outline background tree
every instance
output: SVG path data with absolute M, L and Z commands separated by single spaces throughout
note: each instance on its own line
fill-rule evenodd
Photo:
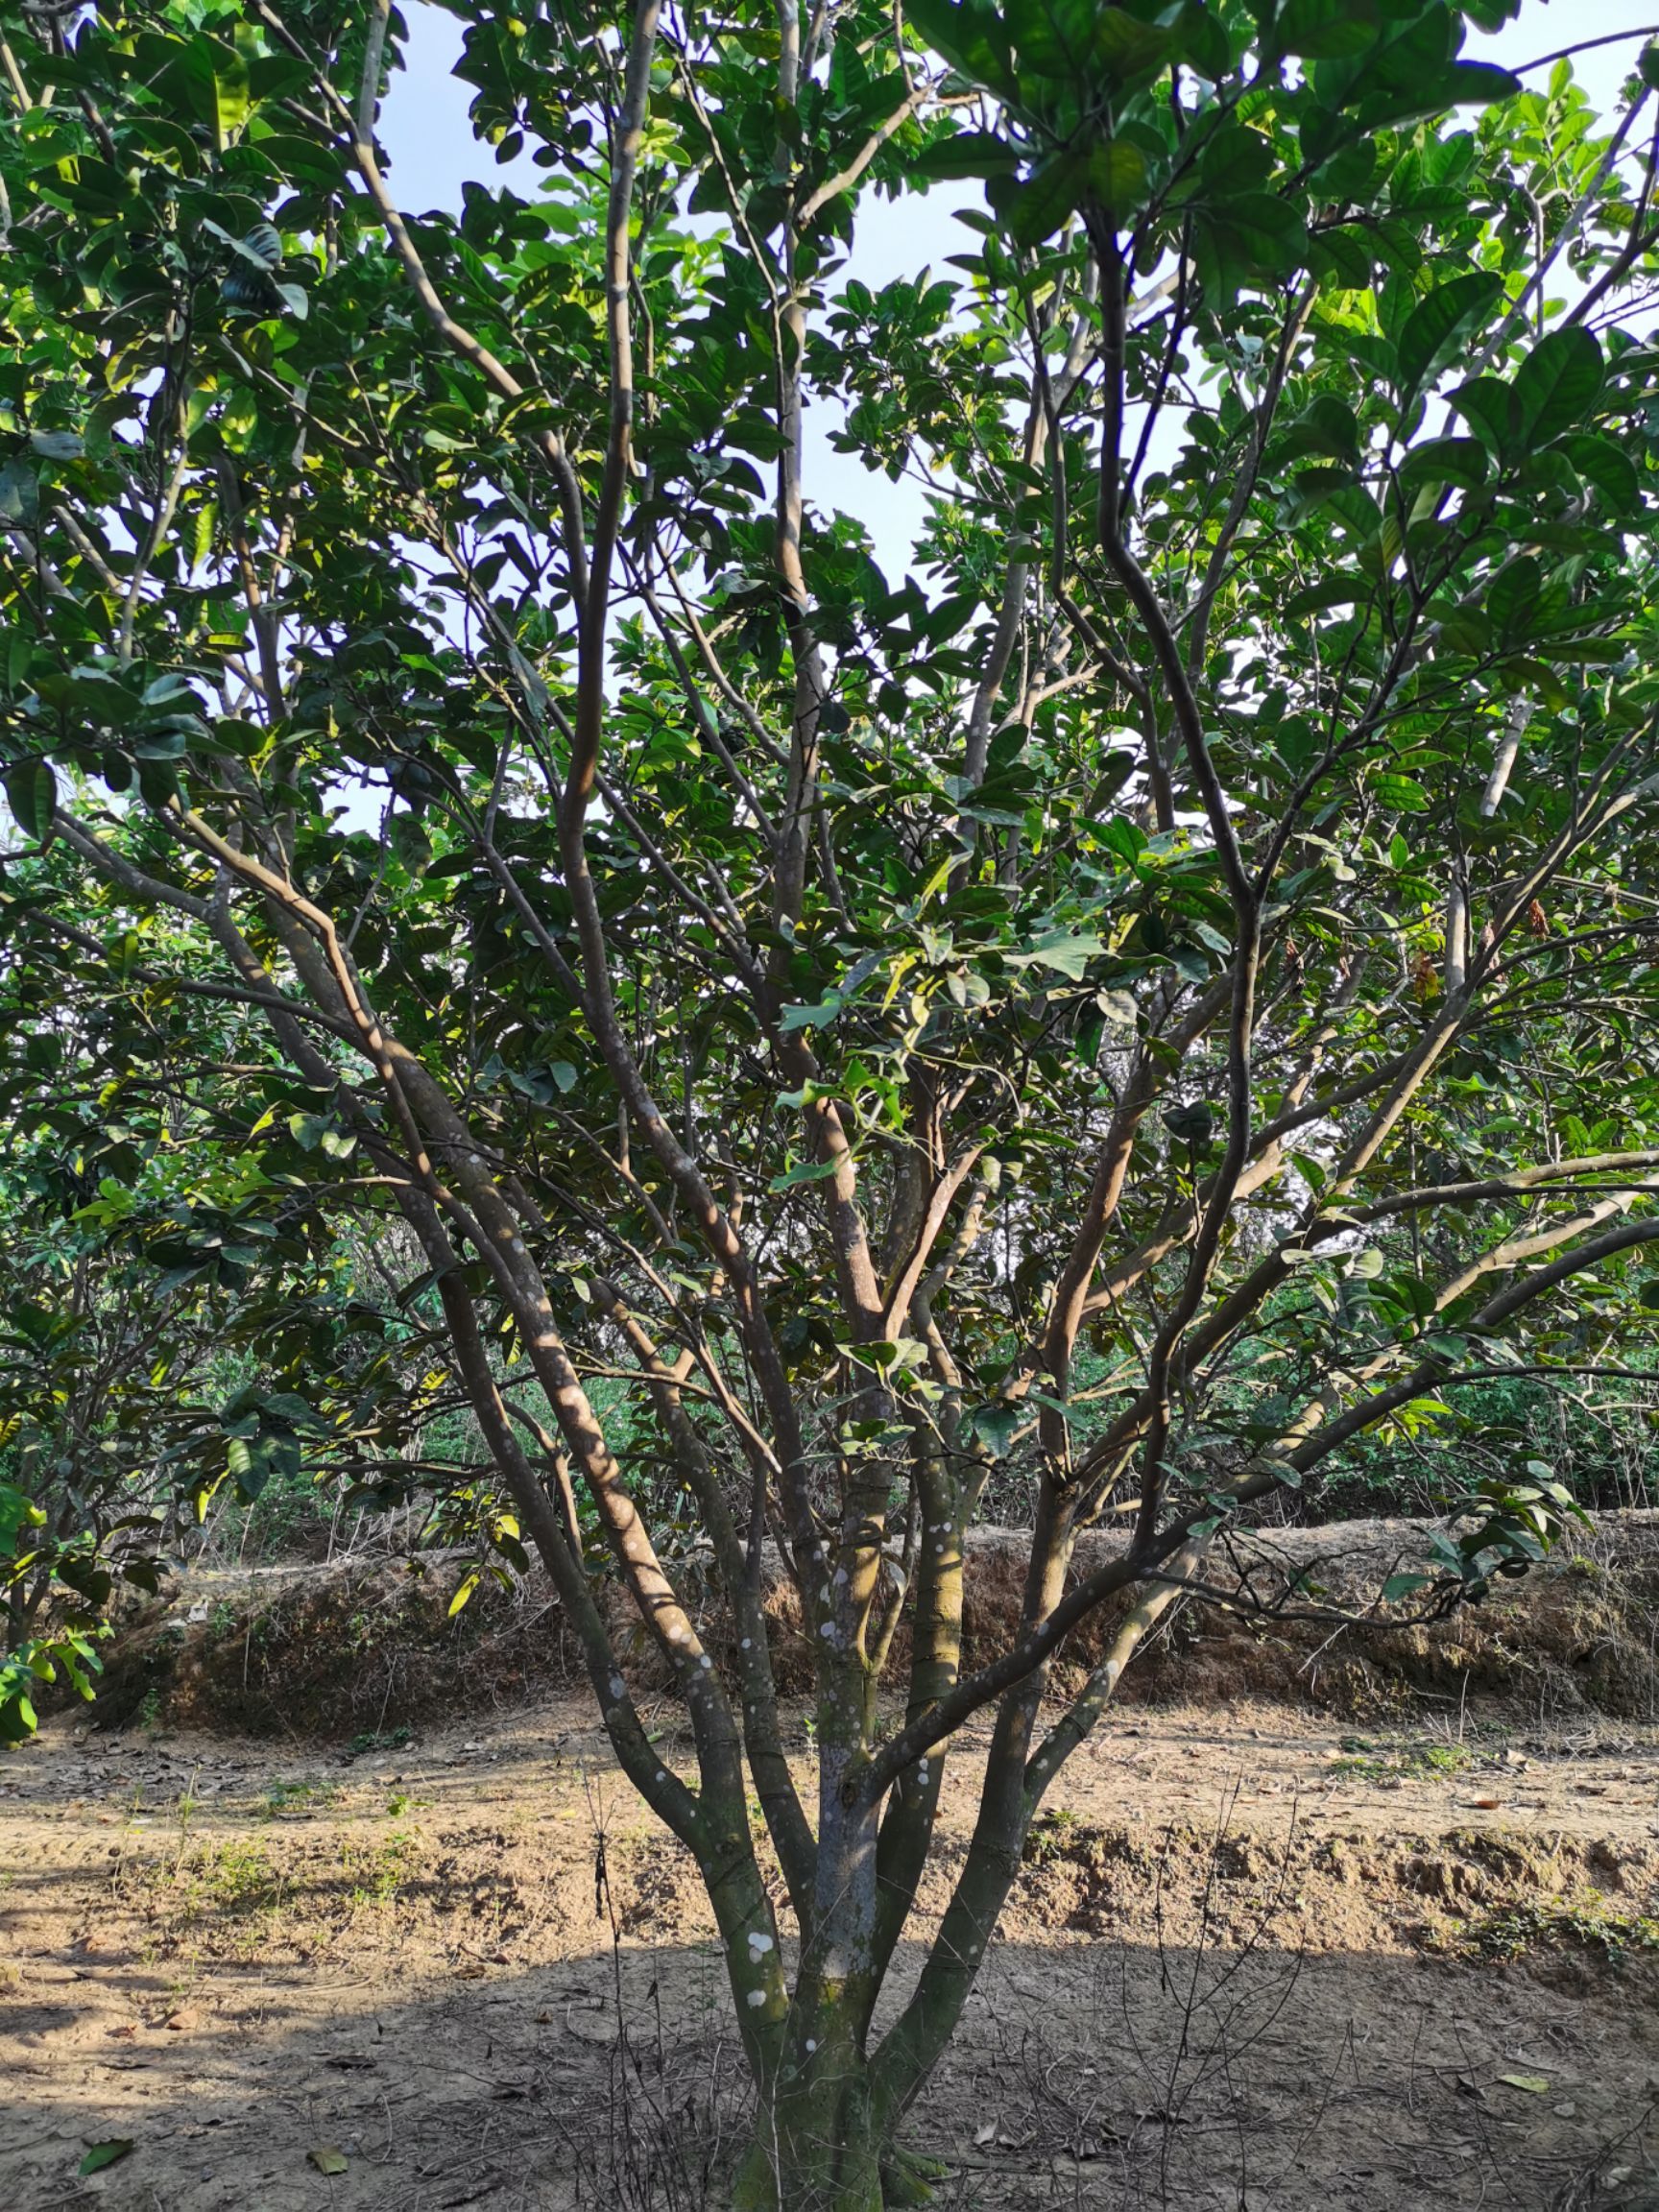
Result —
M 0 973 L 0 1031 L 9 1041 L 0 1165 L 0 1594 L 6 1609 L 0 1666 L 0 1738 L 30 1733 L 39 1686 L 65 1671 L 88 1697 L 112 1597 L 156 1590 L 168 1565 L 224 1538 L 241 1551 L 261 1502 L 265 1523 L 308 1518 L 328 1532 L 404 1507 L 397 1523 L 481 1547 L 481 1567 L 528 1563 L 510 1518 L 498 1510 L 466 1399 L 437 1346 L 419 1249 L 372 1215 L 372 1236 L 344 1179 L 325 1209 L 311 1199 L 312 1154 L 348 1162 L 352 1146 L 293 1105 L 263 1015 L 228 1002 L 185 940 L 122 930 L 104 942 L 74 929 L 49 869 L 12 906 L 12 952 Z
M 56 962 L 78 1003 L 235 1005 L 263 1020 L 282 1064 L 241 1094 L 200 1050 L 217 1132 L 327 1221 L 379 1215 L 413 1242 L 506 1504 L 559 1586 L 621 1766 L 708 1881 L 758 2104 L 739 2202 L 868 2208 L 921 2188 L 895 2138 L 958 2019 L 1045 1790 L 1095 1722 L 1139 1641 L 1227 1532 L 1380 1429 L 1451 1422 L 1471 1381 L 1623 1362 L 1655 1214 L 1652 363 L 1642 312 L 1658 273 L 1651 55 L 1601 122 L 1561 67 L 1525 80 L 1459 58 L 1465 21 L 1502 23 L 1507 1 L 1194 0 L 688 10 L 461 6 L 477 133 L 546 170 L 539 195 L 469 187 L 460 222 L 399 210 L 373 132 L 401 22 L 383 5 L 114 1 L 91 13 L 8 8 L 2 402 L 12 959 Z M 929 1854 L 944 1766 L 965 1721 L 993 1716 L 975 1830 L 945 1915 L 890 2026 L 871 2024 Z M 1566 1503 L 1546 1466 L 1514 1466 L 1456 1503 L 1422 1603 L 1537 1556 Z M 856 228 L 949 178 L 984 180 L 977 252 L 874 293 L 844 267 Z M 806 497 L 805 409 L 854 463 L 930 487 L 916 574 L 884 575 L 858 522 Z M 1005 1651 L 961 1668 L 963 1549 L 975 1514 L 1023 1487 L 1033 1532 L 1022 1626 Z M 683 1691 L 692 1753 L 683 1772 L 647 1741 L 587 1572 L 595 1534 Z M 797 1583 L 817 1666 L 810 1813 L 776 1697 L 760 1591 L 768 1540 Z M 696 1506 L 733 1655 L 691 1607 L 658 1508 L 663 1461 Z M 1045 1701 L 1067 1634 L 1109 1604 L 1116 1634 L 1079 1695 Z M 1087 1575 L 1070 1572 L 1077 1531 L 1109 1522 L 1124 1541 Z M 119 1118 L 145 1073 L 136 1045 L 98 1097 Z M 775 1911 L 747 1805 L 752 1783 L 788 1903 Z M 101 980 L 89 950 L 132 938 L 130 973 Z

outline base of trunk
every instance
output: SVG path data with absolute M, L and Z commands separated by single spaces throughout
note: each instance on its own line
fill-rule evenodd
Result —
M 934 2203 L 934 2183 L 948 2177 L 950 2169 L 939 2161 L 894 2150 L 878 2155 L 874 2193 L 867 2171 L 832 2176 L 785 2176 L 781 2182 L 770 2152 L 756 2144 L 746 2155 L 733 2181 L 730 2212 L 900 2212 L 900 2208 L 923 2208 Z
M 932 2183 L 946 2176 L 948 2169 L 938 2162 L 880 2142 L 872 2131 L 862 2084 L 842 2081 L 790 2100 L 787 2112 L 763 2113 L 753 2140 L 735 2173 L 730 2200 L 732 2212 L 898 2212 L 901 2207 L 925 2207 L 933 2201 Z

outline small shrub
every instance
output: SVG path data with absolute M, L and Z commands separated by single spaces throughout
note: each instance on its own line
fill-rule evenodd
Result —
M 1463 1743 L 1414 1743 L 1390 1752 L 1359 1737 L 1346 1737 L 1340 1740 L 1344 1756 L 1333 1763 L 1333 1772 L 1363 1780 L 1399 1780 L 1456 1774 L 1469 1766 L 1475 1754 Z
M 342 1791 L 338 1786 L 323 1782 L 303 1780 L 289 1781 L 278 1779 L 270 1786 L 264 1801 L 264 1809 L 268 1816 L 315 1812 L 341 1799 Z
M 350 1884 L 349 1901 L 355 1907 L 379 1907 L 392 1904 L 416 1869 L 420 1854 L 419 1839 L 412 1831 L 399 1830 L 377 1845 L 367 1846 L 349 1839 L 341 1844 L 341 1865 Z
M 1575 1900 L 1526 1901 L 1508 1905 L 1472 1924 L 1464 1936 L 1464 1951 L 1484 1958 L 1517 1961 L 1535 1950 L 1552 1945 L 1571 1945 L 1594 1951 L 1613 1965 L 1620 1965 L 1634 1954 L 1659 1952 L 1659 1918 L 1647 1914 L 1622 1912 L 1614 1909 L 1600 1892 L 1592 1889 Z
M 354 1758 L 375 1752 L 403 1748 L 411 1742 L 413 1731 L 409 1726 L 399 1726 L 388 1731 L 363 1731 L 354 1736 L 348 1746 L 349 1755 Z
M 156 1864 L 142 1870 L 137 1878 L 140 1887 L 153 1892 L 160 1917 L 185 1927 L 217 1916 L 252 1917 L 273 1910 L 280 1895 L 281 1879 L 261 1843 L 245 1839 L 232 1839 L 217 1845 L 205 1846 L 170 1866 Z

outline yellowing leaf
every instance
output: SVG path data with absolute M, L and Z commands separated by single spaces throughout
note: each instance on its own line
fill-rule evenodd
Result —
M 218 151 L 223 152 L 237 139 L 252 112 L 252 103 L 247 60 L 236 49 L 224 47 L 215 43 L 213 60 L 215 125 Z

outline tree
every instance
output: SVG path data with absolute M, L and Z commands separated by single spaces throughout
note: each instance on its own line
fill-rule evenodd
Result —
M 148 987 L 133 933 L 78 944 L 39 882 L 18 903 L 54 922 L 37 941 L 20 931 L 0 978 L 0 1032 L 13 1048 L 0 1085 L 0 1213 L 8 1230 L 0 1250 L 0 1741 L 17 1741 L 35 1728 L 37 1688 L 63 1673 L 89 1698 L 111 1598 L 120 1588 L 156 1594 L 166 1562 L 204 1542 L 214 1507 L 253 1505 L 271 1480 L 349 1479 L 344 1500 L 373 1511 L 418 1499 L 457 1538 L 476 1539 L 495 1524 L 476 1497 L 475 1453 L 445 1459 L 436 1431 L 469 1429 L 463 1396 L 434 1358 L 430 1328 L 407 1309 L 422 1269 L 388 1247 L 383 1223 L 369 1249 L 359 1223 L 316 1208 L 272 1136 L 242 1143 L 252 1087 L 267 1084 L 276 1106 L 286 1098 L 262 1014 L 192 997 L 187 941 L 177 936 L 165 992 Z M 296 1159 L 327 1139 L 323 1126 L 294 1113 L 281 1133 Z M 108 995 L 111 972 L 139 991 Z
M 95 14 L 9 10 L 3 397 L 12 953 L 141 1013 L 211 993 L 266 1020 L 282 1071 L 250 1087 L 239 1136 L 325 1214 L 402 1225 L 510 1510 L 559 1587 L 621 1767 L 708 1882 L 757 2102 L 738 2202 L 847 2211 L 917 2198 L 901 2125 L 954 2029 L 1046 1789 L 1095 1724 L 1135 1647 L 1231 1529 L 1379 1428 L 1451 1425 L 1470 1381 L 1616 1364 L 1657 1214 L 1653 349 L 1640 313 L 1658 275 L 1651 52 L 1603 124 L 1561 65 L 1524 80 L 1459 57 L 1465 23 L 1501 24 L 1509 2 L 962 0 L 816 9 L 459 5 L 478 138 L 544 171 L 540 191 L 469 186 L 459 221 L 400 208 L 373 133 L 402 22 L 381 0 L 112 0 Z M 994 1728 L 971 1849 L 909 1997 L 879 2039 L 870 2024 L 926 1863 L 952 1737 L 987 1710 Z M 1539 1555 L 1567 1503 L 1540 1463 L 1461 1500 L 1413 1601 L 1437 1602 Z M 1032 1553 L 1019 1635 L 984 1665 L 960 1664 L 964 1541 L 988 1494 L 1027 1499 Z M 926 487 L 917 574 L 885 575 L 859 522 L 806 494 L 809 407 L 847 465 Z M 647 1741 L 587 1570 L 594 1531 L 685 1696 L 686 1771 Z M 857 224 L 904 222 L 933 181 L 956 180 L 977 250 L 874 291 L 845 271 Z M 815 1658 L 815 1814 L 787 1754 L 760 1594 L 768 1544 L 797 1583 Z M 692 1503 L 730 1636 L 699 1626 L 665 1527 L 663 1465 Z M 1069 1633 L 1113 1607 L 1108 1653 L 1075 1695 L 1047 1697 Z M 1070 1573 L 1080 1528 L 1124 1531 L 1106 1565 Z M 100 986 L 90 950 L 133 940 Z

